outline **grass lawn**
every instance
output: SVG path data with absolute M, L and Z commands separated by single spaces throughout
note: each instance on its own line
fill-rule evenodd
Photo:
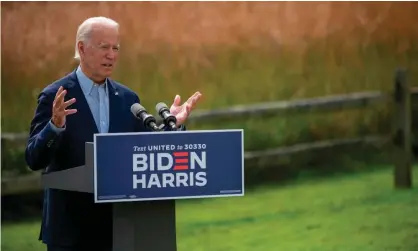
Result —
M 390 168 L 366 173 L 313 181 L 302 181 L 297 184 L 280 187 L 264 187 L 247 193 L 245 197 L 237 198 L 209 199 L 202 201 L 182 201 L 178 206 L 178 251 L 216 250 L 235 251 L 257 250 L 264 251 L 352 251 L 387 251 L 391 250 L 404 251 L 418 250 L 418 189 L 404 190 L 393 190 L 392 185 L 392 173 Z M 39 222 L 2 226 L 2 251 L 45 250 L 37 241 Z

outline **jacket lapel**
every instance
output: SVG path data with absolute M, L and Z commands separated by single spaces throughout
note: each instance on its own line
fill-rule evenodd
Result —
M 108 79 L 109 101 L 109 128 L 108 132 L 110 133 L 113 132 L 117 132 L 118 128 L 119 128 L 118 124 L 120 120 L 118 118 L 121 111 L 120 107 L 122 106 L 122 99 L 121 94 L 118 90 L 116 85 L 114 84 L 112 80 Z

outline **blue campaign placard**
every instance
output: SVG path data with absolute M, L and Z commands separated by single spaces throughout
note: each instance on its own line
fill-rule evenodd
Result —
M 198 131 L 150 132 L 95 134 L 94 139 L 94 190 L 96 203 L 134 201 L 172 199 L 240 196 L 244 195 L 244 153 L 243 130 L 202 130 Z

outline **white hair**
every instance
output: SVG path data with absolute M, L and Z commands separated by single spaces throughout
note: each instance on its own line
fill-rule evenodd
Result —
M 89 18 L 82 23 L 78 28 L 76 36 L 75 51 L 75 53 L 74 58 L 78 60 L 80 59 L 80 55 L 78 49 L 78 44 L 80 41 L 85 42 L 88 40 L 92 30 L 93 26 L 98 24 L 111 26 L 117 29 L 119 28 L 119 24 L 115 21 L 109 18 L 100 16 L 98 17 L 93 17 Z

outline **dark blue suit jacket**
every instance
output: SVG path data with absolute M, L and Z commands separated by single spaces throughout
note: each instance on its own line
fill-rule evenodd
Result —
M 85 142 L 93 142 L 93 134 L 98 132 L 93 116 L 79 84 L 75 71 L 48 86 L 40 93 L 34 117 L 31 123 L 30 134 L 26 150 L 26 162 L 32 170 L 43 170 L 50 172 L 67 169 L 85 164 Z M 45 192 L 42 224 L 40 238 L 44 243 L 56 245 L 69 245 L 86 244 L 91 242 L 111 245 L 112 235 L 112 214 L 111 205 L 106 203 L 95 204 L 92 194 L 47 189 Z M 109 133 L 116 132 L 130 132 L 147 131 L 140 122 L 133 115 L 130 110 L 131 104 L 140 103 L 139 97 L 132 91 L 126 87 L 114 81 L 109 78 Z M 79 110 L 74 114 L 66 117 L 66 130 L 58 134 L 53 131 L 49 124 L 52 114 L 52 106 L 56 93 L 61 85 L 67 90 L 65 101 L 75 97 L 77 102 L 70 107 Z

